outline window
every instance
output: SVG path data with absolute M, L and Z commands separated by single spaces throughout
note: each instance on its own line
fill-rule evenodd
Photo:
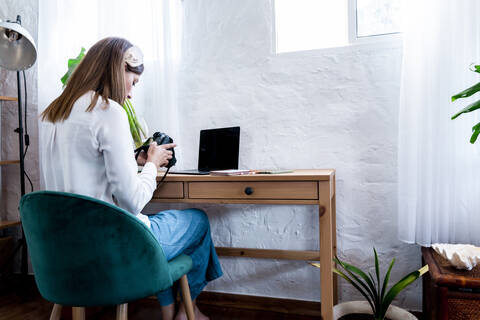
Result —
M 401 0 L 356 0 L 356 34 L 357 38 L 364 37 L 396 33 L 401 32 Z
M 275 0 L 274 6 L 276 46 L 277 53 L 346 46 L 359 40 L 363 41 L 374 36 L 396 33 L 401 32 L 401 6 L 402 0 Z
M 277 53 L 343 46 L 348 44 L 348 24 L 347 22 L 348 14 L 347 0 L 275 0 L 275 22 Z

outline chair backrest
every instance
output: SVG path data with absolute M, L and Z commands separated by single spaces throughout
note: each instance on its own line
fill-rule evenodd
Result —
M 49 301 L 63 305 L 80 306 L 109 305 L 120 304 L 154 294 L 171 286 L 172 282 L 168 269 L 167 262 L 161 247 L 150 230 L 138 219 L 128 212 L 110 204 L 90 197 L 60 192 L 40 191 L 24 195 L 20 202 L 20 213 L 37 285 L 42 296 Z

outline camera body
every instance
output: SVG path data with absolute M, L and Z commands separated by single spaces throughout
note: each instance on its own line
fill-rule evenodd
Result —
M 173 139 L 166 134 L 164 133 L 159 132 L 155 132 L 152 137 L 148 138 L 144 144 L 135 150 L 135 158 L 137 159 L 139 154 L 142 150 L 146 152 L 147 152 L 149 147 L 150 143 L 154 141 L 159 145 L 173 143 Z M 176 161 L 174 148 L 169 148 L 168 150 L 172 151 L 172 157 L 166 167 L 169 168 L 175 165 Z

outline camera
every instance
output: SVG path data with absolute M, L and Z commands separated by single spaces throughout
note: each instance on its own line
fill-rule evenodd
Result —
M 146 152 L 147 152 L 150 144 L 154 141 L 159 145 L 173 143 L 173 139 L 166 134 L 164 133 L 159 132 L 155 132 L 152 137 L 148 138 L 143 145 L 136 149 L 135 150 L 135 159 L 137 159 L 139 155 L 142 150 Z M 168 150 L 172 151 L 172 157 L 166 167 L 169 168 L 175 165 L 176 161 L 174 148 L 169 148 Z

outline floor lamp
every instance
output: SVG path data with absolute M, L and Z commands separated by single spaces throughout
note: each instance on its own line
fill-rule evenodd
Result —
M 0 20 L 0 67 L 17 72 L 18 117 L 19 127 L 15 130 L 19 135 L 20 180 L 21 188 L 21 195 L 25 195 L 25 180 L 24 157 L 24 135 L 22 123 L 22 98 L 21 91 L 20 72 L 29 68 L 35 63 L 37 56 L 37 52 L 35 43 L 29 32 L 21 26 L 21 18 L 18 14 L 16 21 L 10 21 L 8 20 L 4 22 Z M 23 246 L 22 255 L 22 273 L 26 275 L 28 270 L 26 255 L 26 246 L 22 230 L 22 242 Z

